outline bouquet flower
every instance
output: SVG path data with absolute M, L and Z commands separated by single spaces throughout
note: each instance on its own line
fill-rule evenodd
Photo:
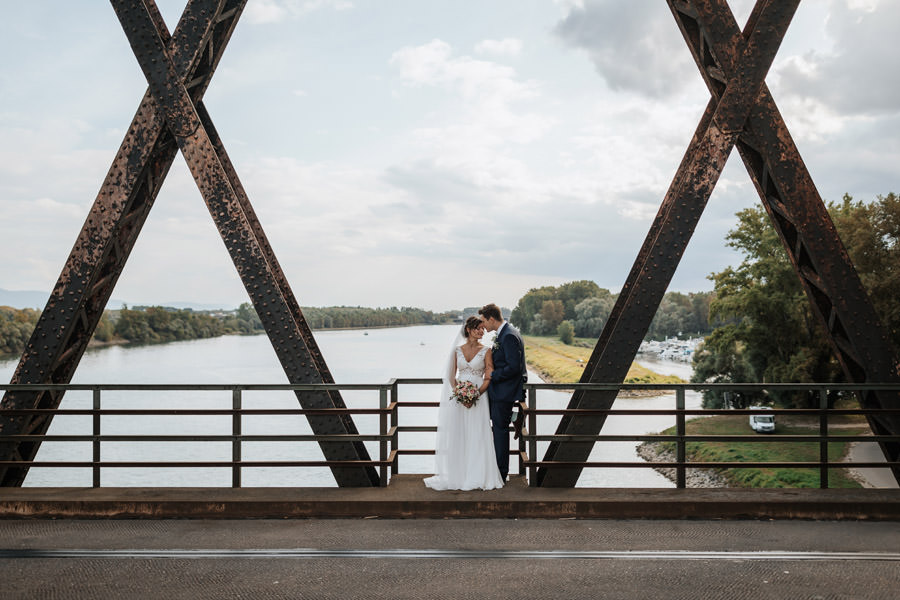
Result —
M 457 383 L 452 393 L 451 398 L 455 400 L 467 408 L 470 408 L 475 405 L 479 397 L 479 392 L 477 387 L 472 382 L 466 381 L 462 381 Z

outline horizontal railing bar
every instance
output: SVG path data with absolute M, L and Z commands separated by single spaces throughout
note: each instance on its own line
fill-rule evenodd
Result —
M 56 461 L 0 461 L 0 466 L 47 468 L 231 468 L 235 466 L 245 468 L 284 467 L 336 467 L 389 466 L 395 459 L 390 458 L 385 460 L 316 461 L 237 461 L 156 462 Z M 834 462 L 823 463 L 815 462 L 718 462 L 708 463 L 686 462 L 585 462 L 525 461 L 525 466 L 557 468 L 583 467 L 588 468 L 673 468 L 681 466 L 688 468 L 716 468 L 721 469 L 744 468 L 790 468 L 817 469 L 823 466 L 827 468 L 889 468 L 900 467 L 900 462 L 875 463 L 871 462 L 850 463 Z M 396 450 L 391 455 L 425 455 L 434 454 L 434 450 Z M 518 453 L 511 450 L 511 454 Z
M 329 390 L 375 390 L 390 389 L 393 383 L 372 384 L 192 384 L 166 383 L 162 384 L 0 384 L 0 389 L 12 391 L 91 391 L 95 389 L 113 391 L 230 391 L 238 389 L 245 391 L 306 391 Z M 876 390 L 883 391 L 900 391 L 900 385 L 893 383 L 871 383 L 859 384 L 837 383 L 710 383 L 655 384 L 574 383 L 547 383 L 525 384 L 526 389 L 545 390 L 561 389 L 566 390 L 604 391 L 613 390 L 673 390 L 682 389 L 696 391 L 724 389 L 741 391 L 766 390 L 799 390 L 858 391 Z M 441 379 L 396 379 L 396 384 L 432 384 L 441 383 Z
M 394 434 L 392 429 L 388 434 L 369 434 L 295 435 L 291 434 L 247 435 L 238 436 L 208 434 L 178 435 L 108 434 L 98 435 L 42 435 L 36 434 L 0 435 L 0 442 L 19 442 L 34 441 L 57 442 L 112 442 L 201 441 L 220 442 L 241 441 L 250 442 L 273 441 L 376 441 L 389 440 Z M 741 442 L 762 443 L 785 442 L 865 442 L 900 441 L 900 436 L 821 436 L 812 435 L 768 435 L 764 437 L 757 435 L 738 435 L 722 436 L 710 435 L 696 436 L 690 435 L 684 436 L 685 442 Z M 597 442 L 624 442 L 635 441 L 661 443 L 678 441 L 679 437 L 675 435 L 580 435 L 552 434 L 532 435 L 525 433 L 522 438 L 528 441 Z M 437 426 L 400 426 L 395 428 L 397 432 L 436 432 Z
M 177 409 L 36 409 L 6 409 L 0 410 L 0 416 L 6 415 L 11 416 L 34 414 L 45 414 L 78 416 L 91 415 L 137 415 L 178 416 L 189 415 L 224 416 L 241 415 L 246 416 L 269 415 L 339 415 L 346 414 L 375 415 L 391 413 L 391 407 L 386 408 L 361 408 L 279 409 Z
M 823 466 L 827 468 L 889 468 L 900 467 L 900 462 L 854 462 L 850 463 L 840 462 L 833 462 L 821 463 L 817 461 L 813 462 L 685 462 L 589 462 L 564 461 L 526 461 L 525 465 L 535 467 L 562 468 L 588 467 L 597 468 L 673 468 L 682 466 L 688 468 L 719 468 L 723 469 L 740 468 L 789 468 L 818 469 Z
M 223 408 L 219 409 L 185 408 L 130 409 L 126 408 L 84 409 L 46 409 L 36 408 L 14 409 L 0 409 L 0 415 L 14 416 L 47 414 L 62 415 L 229 415 L 241 414 L 246 416 L 263 415 L 287 415 L 386 414 L 393 410 L 395 406 L 389 405 L 385 408 L 328 408 L 306 409 L 297 408 L 283 409 L 244 409 Z M 525 414 L 548 415 L 626 415 L 630 416 L 669 415 L 750 415 L 748 414 L 779 416 L 820 415 L 824 412 L 827 416 L 848 415 L 889 415 L 900 414 L 900 408 L 896 409 L 769 409 L 765 410 L 725 409 L 532 409 L 526 409 Z M 436 407 L 440 403 L 410 403 L 398 402 L 397 407 L 421 406 L 426 407 Z
M 0 389 L 12 391 L 92 391 L 96 389 L 103 391 L 231 391 L 235 390 L 250 391 L 294 391 L 361 390 L 366 391 L 390 389 L 390 384 L 339 384 L 335 383 L 325 384 L 195 384 L 163 383 L 161 384 L 0 384 Z
M 900 441 L 900 435 L 892 436 L 876 436 L 872 435 L 858 436 L 845 436 L 835 435 L 821 436 L 817 434 L 799 435 L 755 434 L 751 435 L 683 435 L 684 442 L 740 442 L 763 443 L 786 442 L 863 442 Z M 592 442 L 622 442 L 626 441 L 667 442 L 676 442 L 681 438 L 676 435 L 606 435 L 542 434 L 536 435 L 524 434 L 523 438 L 527 441 Z
M 527 389 L 600 390 L 672 390 L 683 389 L 692 391 L 715 390 L 719 389 L 730 390 L 749 391 L 775 389 L 780 391 L 791 390 L 818 390 L 841 391 L 885 390 L 900 391 L 900 385 L 893 383 L 871 383 L 859 384 L 837 383 L 685 383 L 678 384 L 662 383 L 655 384 L 569 383 L 547 383 L 531 384 L 527 383 L 523 386 Z
M 389 406 L 385 408 L 313 408 L 309 409 L 295 408 L 246 408 L 242 409 L 226 408 L 107 408 L 100 409 L 80 408 L 20 408 L 0 410 L 0 416 L 50 415 L 57 416 L 127 416 L 131 415 L 154 416 L 231 416 L 235 415 L 252 416 L 281 415 L 309 416 L 322 415 L 378 415 L 390 413 L 395 407 Z M 808 415 L 820 415 L 824 411 L 828 416 L 849 415 L 893 415 L 900 414 L 900 409 L 842 409 L 838 410 L 826 409 L 772 409 L 764 411 L 726 410 L 713 409 L 705 410 L 649 409 L 613 409 L 562 408 L 558 409 L 527 409 L 524 414 L 533 413 L 537 415 L 567 415 L 650 416 L 705 415 L 703 416 L 726 415 L 763 414 L 775 416 Z M 399 402 L 398 407 L 411 406 Z M 427 406 L 439 406 L 436 401 Z M 866 426 L 860 422 L 860 427 Z
M 900 414 L 900 408 L 896 409 L 757 409 L 753 410 L 747 409 L 618 409 L 614 408 L 606 409 L 532 409 L 525 410 L 526 415 L 532 413 L 538 415 L 639 415 L 701 415 L 705 416 L 722 415 L 766 415 L 771 416 L 814 415 L 820 415 L 824 412 L 827 416 L 846 415 L 887 415 Z
M 241 435 L 237 436 L 224 434 L 220 435 L 211 434 L 207 435 L 200 434 L 192 435 L 135 435 L 115 434 L 91 435 L 43 435 L 29 434 L 0 436 L 0 442 L 19 442 L 34 441 L 55 442 L 190 442 L 232 442 L 237 441 L 250 442 L 277 441 L 290 442 L 309 442 L 332 441 L 336 442 L 357 441 L 388 441 L 393 437 L 393 433 L 383 434 L 341 434 L 319 435 L 312 434 L 258 435 Z
M 250 468 L 279 467 L 346 467 L 389 466 L 394 460 L 390 458 L 385 460 L 288 461 L 207 461 L 185 462 L 112 462 L 101 461 L 97 462 L 87 461 L 0 461 L 0 466 L 7 467 L 19 467 L 26 466 L 36 468 L 92 468 L 96 467 L 105 468 L 231 468 L 235 467 Z

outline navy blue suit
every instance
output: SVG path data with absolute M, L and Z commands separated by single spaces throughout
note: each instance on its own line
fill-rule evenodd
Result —
M 494 371 L 488 388 L 490 412 L 493 437 L 497 461 L 501 476 L 505 482 L 509 470 L 509 428 L 514 404 L 525 399 L 524 385 L 527 380 L 527 374 L 523 341 L 518 330 L 509 323 L 505 323 L 500 329 L 493 346 L 492 354 Z

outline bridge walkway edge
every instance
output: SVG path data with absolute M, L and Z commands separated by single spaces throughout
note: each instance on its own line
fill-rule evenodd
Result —
M 577 519 L 804 519 L 827 520 L 900 520 L 900 489 L 762 489 L 706 488 L 670 489 L 614 488 L 528 488 L 521 476 L 514 476 L 504 489 L 488 491 L 436 491 L 425 488 L 420 475 L 395 475 L 386 488 L 37 488 L 0 488 L 0 518 L 147 519 L 351 518 L 430 519 L 456 518 Z

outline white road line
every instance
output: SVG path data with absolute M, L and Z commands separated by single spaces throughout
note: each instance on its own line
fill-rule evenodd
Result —
M 668 550 L 619 551 L 527 550 L 463 550 L 441 549 L 321 549 L 300 548 L 296 549 L 0 549 L 0 559 L 52 559 L 75 558 L 144 559 L 168 558 L 179 559 L 250 558 L 319 559 L 324 558 L 389 559 L 483 559 L 631 560 L 780 561 L 900 561 L 900 553 L 882 552 L 779 551 L 690 551 Z

